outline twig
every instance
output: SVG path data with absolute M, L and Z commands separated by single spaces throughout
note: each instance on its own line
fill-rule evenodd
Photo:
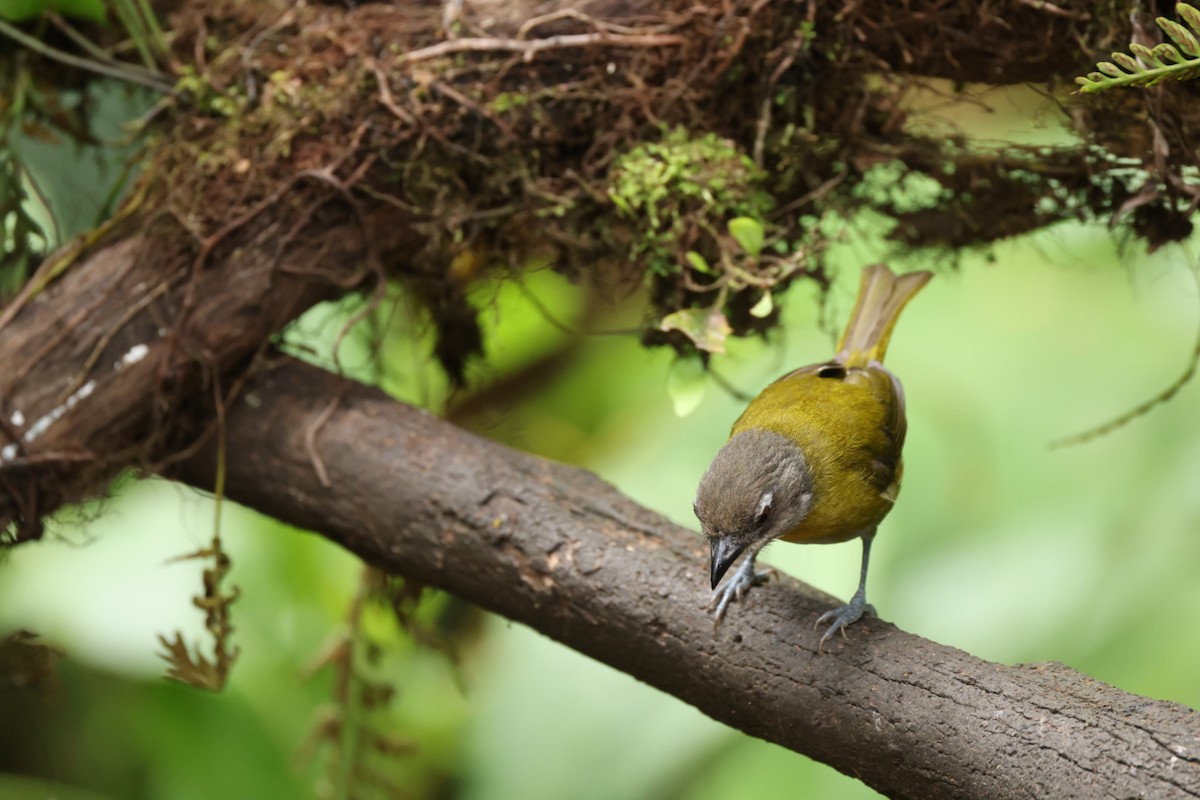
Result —
M 427 60 L 461 52 L 507 51 L 521 53 L 526 61 L 531 60 L 536 53 L 545 50 L 595 46 L 640 47 L 679 46 L 685 42 L 684 37 L 672 34 L 651 34 L 637 35 L 598 33 L 553 36 L 544 39 L 526 40 L 510 38 L 476 38 L 451 40 L 401 55 L 398 60 L 399 64 Z
M 329 419 L 337 408 L 341 399 L 341 392 L 332 395 L 325 408 L 308 427 L 305 432 L 305 445 L 314 470 L 322 486 L 326 488 L 332 488 L 332 483 L 328 476 L 328 472 L 317 448 L 316 443 L 317 434 Z
M 518 39 L 524 40 L 533 29 L 546 23 L 563 19 L 573 19 L 588 24 L 601 31 L 626 35 L 648 35 L 645 30 L 604 21 L 595 18 L 574 8 L 565 8 L 546 14 L 530 18 L 520 26 L 516 35 Z M 663 29 L 668 26 L 655 26 Z
M 372 58 L 367 61 L 367 66 L 373 73 L 379 87 L 380 103 L 394 116 L 401 121 L 411 125 L 417 122 L 416 117 L 396 104 L 393 96 L 390 91 L 387 78 L 379 66 L 377 61 Z
M 69 38 L 78 46 L 94 57 L 97 61 L 102 62 L 114 67 L 121 67 L 125 66 L 110 54 L 106 52 L 68 23 L 66 19 L 54 12 L 50 12 L 45 15 L 49 21 Z
M 847 173 L 841 172 L 822 182 L 819 186 L 798 198 L 784 205 L 770 214 L 770 219 L 779 219 L 788 213 L 800 208 L 809 203 L 820 199 L 846 180 Z
M 1091 15 L 1086 12 L 1077 12 L 1067 10 L 1045 0 L 1017 0 L 1017 2 L 1030 8 L 1060 17 L 1085 21 L 1091 19 Z
M 766 137 L 770 127 L 775 87 L 782 76 L 794 63 L 795 57 L 794 53 L 788 53 L 771 73 L 767 83 L 767 89 L 763 94 L 759 117 L 757 122 L 755 138 L 753 146 L 753 160 L 758 167 L 763 168 Z
M 1152 397 L 1126 412 L 1108 422 L 1085 431 L 1052 441 L 1049 446 L 1053 449 L 1086 443 L 1112 432 L 1124 426 L 1170 400 L 1194 378 L 1200 366 L 1200 332 L 1198 332 L 1188 365 L 1175 381 Z
M 452 100 L 484 117 L 493 123 L 506 138 L 512 138 L 512 128 L 490 111 L 443 82 L 434 81 L 431 85 L 434 89 Z
M 130 65 L 117 67 L 107 63 L 83 58 L 49 46 L 34 37 L 28 35 L 0 18 L 0 34 L 4 34 L 27 48 L 44 56 L 68 65 L 98 74 L 143 86 L 164 93 L 169 93 L 174 86 L 160 74 Z

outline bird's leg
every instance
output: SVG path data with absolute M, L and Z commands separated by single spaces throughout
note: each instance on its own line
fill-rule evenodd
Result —
M 874 608 L 865 602 L 865 586 L 867 577 L 870 549 L 876 530 L 873 528 L 861 536 L 863 544 L 863 552 L 859 585 L 849 603 L 824 613 L 815 622 L 814 629 L 829 622 L 829 627 L 819 641 L 818 652 L 822 651 L 823 645 L 839 631 L 845 637 L 845 628 L 860 619 L 865 612 L 875 613 Z
M 769 578 L 770 572 L 755 572 L 757 550 L 746 554 L 737 570 L 726 578 L 723 584 L 719 586 L 713 591 L 713 595 L 706 609 L 713 612 L 715 622 L 719 623 L 730 603 L 741 599 L 751 587 L 765 582 Z

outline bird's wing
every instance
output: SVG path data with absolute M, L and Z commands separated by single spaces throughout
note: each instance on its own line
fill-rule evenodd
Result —
M 878 488 L 882 496 L 893 501 L 898 493 L 902 470 L 901 453 L 906 434 L 905 400 L 902 385 L 896 376 L 881 365 L 875 364 L 862 368 L 851 368 L 850 379 L 868 387 L 880 405 L 878 438 L 875 443 L 871 465 L 872 481 Z

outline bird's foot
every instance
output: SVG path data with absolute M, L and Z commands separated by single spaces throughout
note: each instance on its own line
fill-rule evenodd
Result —
M 723 617 L 727 608 L 731 602 L 740 601 L 751 587 L 765 583 L 771 575 L 771 571 L 756 572 L 753 560 L 747 560 L 740 565 L 737 571 L 728 577 L 724 583 L 716 588 L 710 601 L 707 605 L 707 610 L 713 613 L 714 625 L 718 624 Z
M 824 624 L 830 624 L 820 640 L 818 646 L 818 653 L 823 652 L 823 645 L 839 632 L 845 637 L 845 628 L 857 621 L 866 613 L 872 615 L 876 613 L 873 606 L 866 603 L 864 595 L 856 594 L 849 603 L 826 612 L 819 617 L 814 624 L 814 629 Z

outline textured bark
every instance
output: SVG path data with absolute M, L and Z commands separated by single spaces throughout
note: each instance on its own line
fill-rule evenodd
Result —
M 719 721 L 830 764 L 893 798 L 1200 797 L 1200 714 L 1182 706 L 1128 694 L 1058 664 L 1000 666 L 912 635 L 878 619 L 865 619 L 824 655 L 817 655 L 813 619 L 834 600 L 785 577 L 760 588 L 716 629 L 702 608 L 708 598 L 705 551 L 697 535 L 636 504 L 588 472 L 506 449 L 367 388 L 293 361 L 249 381 L 247 399 L 228 414 L 229 497 L 272 516 L 321 533 L 386 571 L 439 587 L 522 623 L 694 705 Z M 212 487 L 212 450 L 184 464 L 182 478 L 200 487 Z
M 346 233 L 350 224 L 325 218 L 325 230 L 313 230 L 293 242 L 290 251 L 279 253 L 280 228 L 269 219 L 241 233 L 221 255 L 218 268 L 207 268 L 189 254 L 163 254 L 153 233 L 133 232 L 92 249 L 61 278 L 27 301 L 0 332 L 0 430 L 7 432 L 0 440 L 0 532 L 16 519 L 19 538 L 37 535 L 41 516 L 64 504 L 100 491 L 115 473 L 131 465 L 153 468 L 160 459 L 170 459 L 209 423 L 192 417 L 196 396 L 212 399 L 214 391 L 226 394 L 236 380 L 236 371 L 265 346 L 273 333 L 329 293 L 336 278 L 349 279 L 362 254 L 360 237 Z M 306 270 L 318 252 L 332 263 L 317 281 Z M 308 237 L 320 236 L 336 244 L 321 250 Z

